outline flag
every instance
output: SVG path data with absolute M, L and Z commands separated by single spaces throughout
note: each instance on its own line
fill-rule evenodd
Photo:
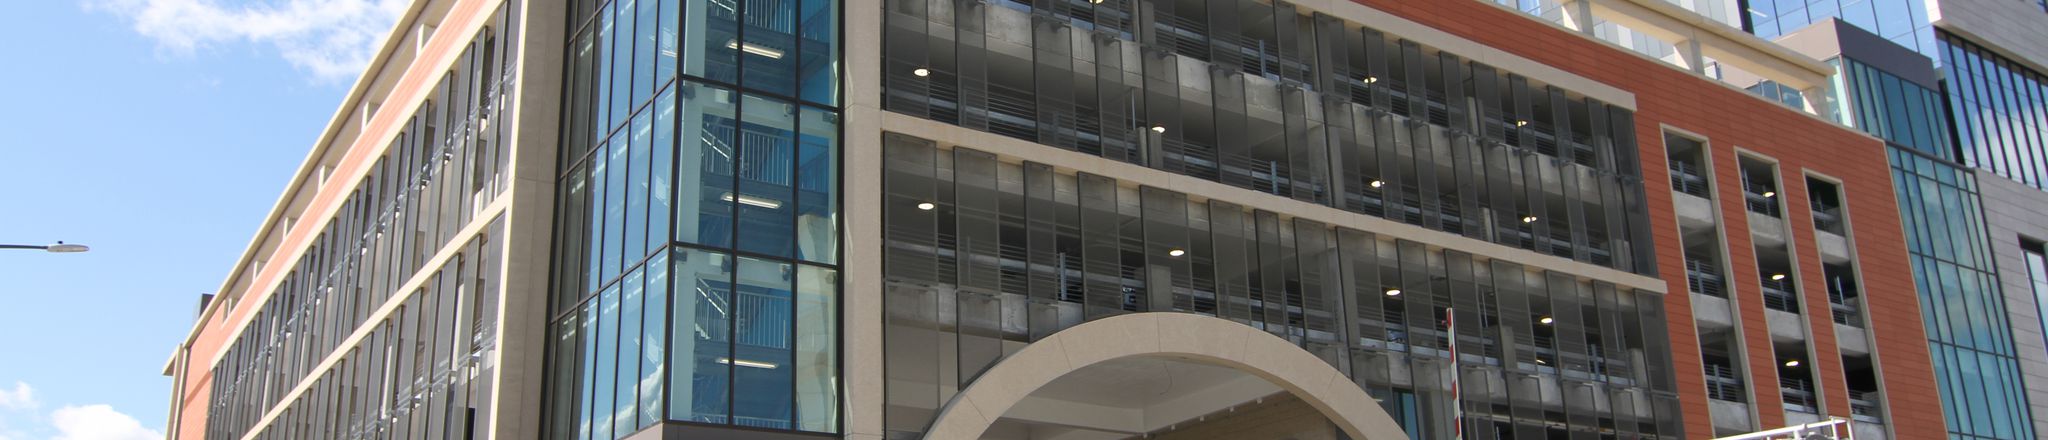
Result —
M 1463 440 L 1464 416 L 1462 405 L 1462 392 L 1460 386 L 1461 369 L 1458 348 L 1457 328 L 1455 324 L 1455 310 L 1447 307 L 1446 314 L 1446 325 L 1448 329 L 1449 340 L 1450 374 L 1449 390 L 1451 397 L 1453 426 L 1451 440 Z

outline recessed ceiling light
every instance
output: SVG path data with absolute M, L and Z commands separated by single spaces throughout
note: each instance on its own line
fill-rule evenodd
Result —
M 1520 220 L 1525 223 L 1533 223 L 1539 219 L 1535 216 L 1525 216 Z
M 1384 292 L 1386 296 L 1398 296 L 1402 294 L 1402 291 L 1399 289 L 1388 289 Z
M 1379 78 L 1372 76 L 1366 76 L 1361 81 L 1365 84 L 1373 84 L 1377 82 Z
M 919 77 L 927 77 L 931 74 L 929 69 L 920 67 L 913 70 L 912 74 Z
M 917 209 L 927 211 L 935 209 L 936 205 L 930 202 L 921 202 L 916 205 Z
M 1185 255 L 1186 251 L 1178 248 L 1174 248 L 1167 252 L 1168 255 L 1174 257 L 1179 257 Z
M 1784 363 L 1784 366 L 1789 367 L 1797 367 L 1801 365 L 1801 361 L 1795 359 L 1789 360 Z
M 1156 133 L 1165 133 L 1167 129 L 1162 125 L 1156 125 L 1151 127 L 1151 130 Z
M 1539 324 L 1549 325 L 1554 323 L 1554 319 L 1548 316 L 1544 316 L 1538 319 Z
M 1368 185 L 1373 188 L 1381 188 L 1384 184 L 1381 180 L 1373 180 L 1368 183 Z
M 1784 274 L 1774 274 L 1769 278 L 1774 281 L 1780 281 L 1785 279 L 1788 276 Z

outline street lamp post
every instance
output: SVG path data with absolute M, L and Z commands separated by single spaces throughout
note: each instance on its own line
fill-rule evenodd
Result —
M 59 241 L 55 244 L 49 245 L 22 245 L 0 244 L 0 249 L 20 249 L 43 250 L 53 253 L 75 253 L 86 252 L 90 249 L 87 245 L 73 244 L 69 244 Z

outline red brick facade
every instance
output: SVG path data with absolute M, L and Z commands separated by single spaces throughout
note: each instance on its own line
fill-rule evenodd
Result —
M 1355 0 L 1362 4 L 1634 93 L 1639 108 L 1635 121 L 1660 273 L 1674 294 L 1665 296 L 1675 368 L 1687 433 L 1694 438 L 1710 438 L 1712 431 L 1690 297 L 1687 293 L 1684 263 L 1661 135 L 1664 125 L 1707 137 L 1717 194 L 1741 194 L 1737 150 L 1778 163 L 1784 200 L 1807 201 L 1803 175 L 1810 172 L 1842 180 L 1847 215 L 1875 343 L 1873 353 L 1882 375 L 1895 439 L 1944 438 L 1945 427 L 1883 144 L 1875 138 L 1804 115 L 1746 93 L 1485 2 L 1456 0 Z M 1761 427 L 1784 426 L 1781 397 L 1774 390 L 1778 379 L 1764 307 L 1755 282 L 1732 282 L 1748 358 Z M 1802 302 L 1810 317 L 1828 317 L 1830 312 L 1814 232 L 1806 203 L 1786 204 Z M 1829 318 L 1810 319 L 1815 371 L 1826 413 L 1843 416 L 1850 413 L 1833 323 Z M 1727 215 L 1724 219 L 1732 280 L 1760 280 L 1755 258 L 1746 215 Z M 1722 213 L 1745 213 L 1742 197 L 1720 197 Z

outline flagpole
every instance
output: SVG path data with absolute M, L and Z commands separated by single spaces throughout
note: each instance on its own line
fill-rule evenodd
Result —
M 1449 389 L 1451 396 L 1453 427 L 1452 440 L 1463 440 L 1464 416 L 1462 405 L 1462 391 L 1460 385 L 1461 368 L 1458 350 L 1457 326 L 1455 324 L 1455 308 L 1446 308 L 1448 333 L 1449 337 L 1450 373 Z

